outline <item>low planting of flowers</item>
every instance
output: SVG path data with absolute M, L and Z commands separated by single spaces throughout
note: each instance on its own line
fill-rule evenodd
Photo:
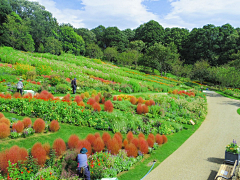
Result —
M 233 153 L 234 154 L 239 154 L 240 152 L 240 148 L 237 144 L 236 140 L 232 140 L 234 141 L 232 142 L 228 145 L 226 147 L 226 151 L 229 152 Z

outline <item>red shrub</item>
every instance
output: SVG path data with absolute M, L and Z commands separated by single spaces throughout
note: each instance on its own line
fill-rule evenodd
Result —
M 144 102 L 146 103 L 145 104 L 146 106 L 150 106 L 150 101 L 148 100 Z
M 91 105 L 91 106 L 95 103 L 95 99 L 93 98 L 89 98 L 87 102 L 87 104 Z
M 108 112 L 112 112 L 113 110 L 113 105 L 111 101 L 109 100 L 105 102 L 104 105 L 104 110 Z
M 141 103 L 141 105 L 144 101 L 142 97 L 139 97 L 138 100 L 138 104 Z
M 118 142 L 116 138 L 112 138 L 112 139 L 108 141 L 107 147 L 109 152 L 114 155 L 118 154 L 118 153 L 120 149 Z
M 150 101 L 150 106 L 155 105 L 155 104 L 154 100 L 150 100 L 149 103 Z
M 117 134 L 115 134 L 114 137 L 118 142 L 119 147 L 122 148 L 122 138 Z
M 4 96 L 5 99 L 11 99 L 11 94 L 7 93 L 5 93 Z
M 178 90 L 176 89 L 172 91 L 172 94 L 178 94 Z
M 24 126 L 24 128 L 27 128 L 32 126 L 32 122 L 30 118 L 26 117 L 25 117 L 22 122 L 23 122 Z
M 76 148 L 77 152 L 79 153 L 82 148 L 84 147 L 89 151 L 85 154 L 90 155 L 92 154 L 92 148 L 90 143 L 88 142 L 90 141 L 84 140 L 79 140 Z
M 70 94 L 68 94 L 62 98 L 62 101 L 65 102 L 70 102 L 71 100 Z
M 76 147 L 75 144 L 72 145 L 75 146 L 76 152 L 77 150 L 78 154 L 83 147 L 83 141 L 85 140 L 79 140 L 75 142 L 76 143 Z M 73 149 L 75 148 L 70 148 L 70 147 L 68 148 Z M 90 146 L 91 146 L 91 145 L 89 142 Z M 70 140 L 70 139 L 69 138 L 69 140 Z M 69 143 L 69 142 L 68 141 L 68 143 Z M 73 142 L 72 141 L 72 143 L 73 143 Z M 68 146 L 69 146 L 69 145 L 68 144 Z
M 145 139 L 145 136 L 141 131 L 138 136 L 139 140 L 141 138 Z
M 95 138 L 101 137 L 100 133 L 97 132 L 94 134 Z
M 125 148 L 125 149 L 127 152 L 128 157 L 137 157 L 138 153 L 137 147 L 133 144 L 131 143 L 129 144 L 127 144 Z
M 79 104 L 82 100 L 81 96 L 77 95 L 76 95 L 74 100 L 79 106 Z
M 123 142 L 124 149 L 125 147 L 126 149 L 126 147 L 128 144 L 128 140 L 126 138 Z
M 46 152 L 46 155 L 48 155 L 50 151 L 50 144 L 49 143 L 45 143 L 44 145 L 43 143 L 43 147 Z
M 97 137 L 99 138 L 96 138 L 93 144 L 93 148 L 95 152 L 101 152 L 104 148 L 104 143 L 101 137 Z
M 36 81 L 31 81 L 32 84 L 36 84 Z
M 23 122 L 19 121 L 17 122 L 12 125 L 12 129 L 17 131 L 17 133 L 21 133 L 24 129 L 24 125 Z
M 6 174 L 7 172 L 8 163 L 8 159 L 7 155 L 9 151 L 8 149 L 2 152 L 0 152 L 0 170 L 4 173 Z
M 122 101 L 122 97 L 118 97 L 118 101 Z
M 10 126 L 10 120 L 4 117 L 0 118 L 0 123 L 4 123 L 8 126 Z
M 39 85 L 41 85 L 41 83 L 39 82 L 36 83 Z
M 82 93 L 81 96 L 82 99 L 86 98 L 85 97 L 84 93 Z
M 107 146 L 107 143 L 111 138 L 110 134 L 108 132 L 104 132 L 102 136 L 102 138 L 104 142 L 105 146 Z
M 46 90 L 42 91 L 40 94 L 36 94 L 35 97 L 37 99 L 42 99 L 46 101 L 51 99 L 52 101 L 54 98 L 54 96 L 50 93 L 47 91 Z
M 3 113 L 0 113 L 0 119 L 3 117 L 5 117 Z
M 88 134 L 86 138 L 86 141 L 87 139 L 92 146 L 96 138 L 93 134 Z
M 31 99 L 33 97 L 31 93 L 27 93 L 25 94 L 24 94 L 23 98 L 27 98 Z
M 135 138 L 133 138 L 131 142 L 132 143 L 138 148 L 139 148 L 139 139 Z
M 139 138 L 139 148 L 140 150 L 143 154 L 147 154 L 148 152 L 148 144 L 146 140 L 142 138 Z
M 6 96 L 2 93 L 0 93 L 0 97 L 3 98 Z
M 127 138 L 130 143 L 134 137 L 132 132 L 130 130 L 127 134 Z
M 158 143 L 158 145 L 164 144 L 163 143 L 163 137 L 159 134 L 157 134 L 156 137 L 156 143 Z
M 44 131 L 45 127 L 45 123 L 44 120 L 43 120 L 40 118 L 36 119 L 36 121 L 34 122 L 33 129 L 34 129 L 36 133 L 40 133 Z
M 101 100 L 102 96 L 101 92 L 97 92 L 99 93 L 97 94 Z
M 59 130 L 60 129 L 59 122 L 57 120 L 53 120 L 53 122 L 52 120 L 49 126 L 50 130 L 50 131 L 55 132 Z
M 145 114 L 149 112 L 148 106 L 144 104 L 142 107 L 142 110 L 144 114 Z
M 152 138 L 148 137 L 147 140 L 148 146 L 152 148 L 154 144 L 154 140 Z
M 117 96 L 114 96 L 113 99 L 113 101 L 116 101 L 117 100 Z
M 155 143 L 155 138 L 153 134 L 151 132 L 148 136 L 148 138 L 151 138 Z
M 130 101 L 134 106 L 137 102 L 137 101 L 136 97 L 132 96 L 134 97 L 131 97 Z
M 77 105 L 84 107 L 85 109 L 85 105 L 83 101 L 82 101 Z
M 95 111 L 101 112 L 99 111 L 101 111 L 101 107 L 100 107 L 99 103 L 95 102 L 93 105 L 94 112 Z
M 23 148 L 20 148 L 19 151 L 20 160 L 26 160 L 28 156 L 28 152 L 27 149 Z
M 75 135 L 71 135 L 68 141 L 68 145 L 69 149 L 72 149 L 70 150 L 77 148 L 78 143 L 79 139 L 77 135 L 73 134 Z
M 13 98 L 21 98 L 21 94 L 17 92 L 16 91 L 13 95 Z
M 137 107 L 137 112 L 138 114 L 142 114 L 143 111 L 142 104 L 138 104 Z
M 95 99 L 95 102 L 99 103 L 100 102 L 100 98 L 97 94 L 94 99 Z
M 8 137 L 10 134 L 10 127 L 4 123 L 0 123 L 0 139 L 2 139 Z
M 103 105 L 105 102 L 105 97 L 102 97 L 101 102 Z
M 53 143 L 53 148 L 56 152 L 56 155 L 59 156 L 63 154 L 66 150 L 66 145 L 63 139 L 60 138 L 56 139 Z
M 168 140 L 166 136 L 164 135 L 162 135 L 163 141 L 163 145 L 165 142 L 166 144 Z
M 34 144 L 31 150 L 31 155 L 32 153 L 33 158 L 36 158 L 38 163 L 38 164 L 43 166 L 45 164 L 46 160 L 46 152 L 41 143 L 38 142 Z
M 66 78 L 67 83 L 68 82 L 71 82 L 71 79 L 70 78 Z

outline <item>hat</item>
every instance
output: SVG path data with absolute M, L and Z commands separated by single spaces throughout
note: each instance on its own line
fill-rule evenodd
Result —
M 87 149 L 83 147 L 80 151 L 81 154 L 84 154 L 88 152 L 88 150 Z
M 24 79 L 20 78 L 19 80 L 22 81 Z
M 75 78 L 74 78 L 75 80 L 77 79 Z

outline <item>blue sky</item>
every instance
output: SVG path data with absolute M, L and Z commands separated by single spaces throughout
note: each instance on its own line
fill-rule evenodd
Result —
M 129 28 L 134 29 L 138 27 L 142 24 L 152 20 L 159 22 L 164 28 L 168 27 L 172 28 L 173 27 L 186 28 L 190 30 L 195 27 L 199 28 L 209 24 L 213 24 L 216 26 L 220 26 L 229 23 L 234 27 L 240 27 L 240 12 L 238 8 L 240 7 L 240 0 L 28 0 L 31 1 L 37 1 L 47 9 L 57 19 L 59 23 L 69 23 L 78 28 L 85 28 L 92 29 L 100 25 L 107 27 L 111 27 L 116 26 L 122 30 Z

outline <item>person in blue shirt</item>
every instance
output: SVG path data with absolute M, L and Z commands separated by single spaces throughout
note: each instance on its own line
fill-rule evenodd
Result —
M 85 180 L 90 180 L 90 175 L 89 166 L 87 161 L 87 157 L 86 153 L 89 151 L 87 149 L 83 147 L 80 151 L 80 154 L 77 155 L 78 169 L 77 167 L 79 177 L 82 178 L 87 179 Z

